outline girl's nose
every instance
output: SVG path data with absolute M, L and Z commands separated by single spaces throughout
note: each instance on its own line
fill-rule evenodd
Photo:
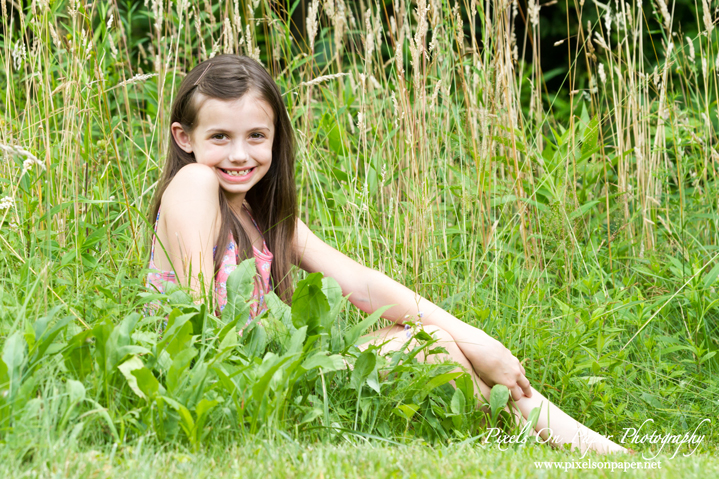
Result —
M 233 142 L 231 151 L 229 159 L 231 161 L 245 161 L 248 157 L 246 145 L 241 141 L 237 141 Z

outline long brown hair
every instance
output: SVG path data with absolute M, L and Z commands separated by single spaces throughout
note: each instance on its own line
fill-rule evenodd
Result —
M 286 303 L 290 304 L 293 290 L 292 277 L 292 265 L 295 261 L 293 244 L 297 215 L 297 203 L 294 173 L 295 167 L 295 141 L 289 117 L 278 87 L 266 70 L 256 61 L 246 56 L 230 55 L 220 55 L 196 65 L 182 81 L 172 106 L 171 124 L 178 121 L 189 135 L 195 127 L 200 104 L 195 97 L 198 92 L 207 97 L 222 100 L 236 100 L 251 91 L 270 105 L 274 111 L 275 133 L 272 148 L 272 163 L 266 175 L 246 193 L 245 198 L 273 256 L 271 276 L 276 294 Z M 236 216 L 231 210 L 224 191 L 220 189 L 219 198 L 221 225 L 215 244 L 214 269 L 216 275 L 229 240 L 230 232 L 234 236 L 240 261 L 253 257 L 252 244 Z M 170 133 L 168 143 L 168 151 L 163 173 L 156 190 L 150 220 L 154 222 L 159 210 L 163 193 L 179 170 L 186 165 L 197 162 L 193 153 L 188 153 L 181 149 Z

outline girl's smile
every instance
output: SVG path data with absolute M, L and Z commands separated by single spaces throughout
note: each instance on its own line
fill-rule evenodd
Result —
M 172 123 L 172 132 L 178 145 L 188 153 L 193 153 L 197 162 L 211 167 L 219 179 L 220 184 L 230 202 L 239 207 L 242 203 L 247 192 L 265 176 L 272 164 L 272 149 L 275 131 L 273 111 L 269 104 L 250 91 L 238 99 L 225 101 L 206 97 L 200 94 L 195 100 L 199 109 L 194 127 L 189 135 L 179 123 Z
M 221 173 L 221 175 L 225 177 L 226 181 L 233 183 L 240 183 L 250 178 L 256 167 L 249 167 L 251 168 L 239 169 L 229 169 L 217 168 Z

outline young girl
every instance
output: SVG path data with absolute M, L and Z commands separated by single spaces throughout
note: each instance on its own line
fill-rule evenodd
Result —
M 492 384 L 504 384 L 509 388 L 517 407 L 525 419 L 535 407 L 542 407 L 536 430 L 541 437 L 554 443 L 601 452 L 628 452 L 624 448 L 578 423 L 532 388 L 518 359 L 503 345 L 480 330 L 463 322 L 380 272 L 364 267 L 322 241 L 298 218 L 294 173 L 295 163 L 292 127 L 277 85 L 261 65 L 247 56 L 220 55 L 198 65 L 183 79 L 172 108 L 168 156 L 163 175 L 159 182 L 152 214 L 156 226 L 149 268 L 159 272 L 149 274 L 148 282 L 162 292 L 164 281 L 187 283 L 197 293 L 214 278 L 215 297 L 221 310 L 226 302 L 226 278 L 243 259 L 254 256 L 258 270 L 251 316 L 255 317 L 266 309 L 264 294 L 272 289 L 285 302 L 290 302 L 293 288 L 290 272 L 294 264 L 309 272 L 321 272 L 337 281 L 352 304 L 369 314 L 385 305 L 394 304 L 383 316 L 397 324 L 375 332 L 373 341 L 385 351 L 400 349 L 407 339 L 402 323 L 405 317 L 421 317 L 425 330 L 437 337 L 450 355 L 443 357 L 459 364 L 472 375 L 482 395 L 488 398 Z M 165 248 L 155 248 L 157 239 Z

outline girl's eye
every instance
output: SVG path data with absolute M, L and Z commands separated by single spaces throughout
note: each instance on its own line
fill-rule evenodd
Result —
M 250 135 L 254 138 L 264 138 L 265 136 L 264 134 L 260 133 L 253 133 Z M 258 136 L 255 136 L 256 135 Z
M 221 139 L 226 136 L 224 133 L 219 133 L 212 136 L 212 139 Z

